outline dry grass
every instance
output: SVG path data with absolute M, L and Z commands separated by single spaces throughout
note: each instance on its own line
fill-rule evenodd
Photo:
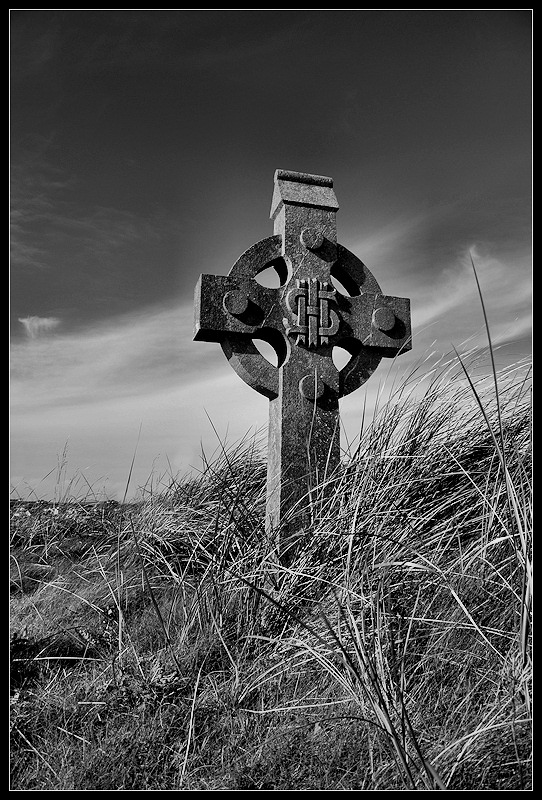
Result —
M 342 467 L 310 500 L 313 523 L 298 539 L 290 566 L 281 566 L 264 531 L 265 470 L 259 447 L 245 441 L 204 466 L 201 475 L 147 492 L 139 504 L 13 504 L 12 641 L 12 789 L 352 790 L 431 789 L 505 790 L 530 789 L 530 611 L 531 607 L 530 418 L 528 366 L 522 363 L 499 374 L 496 381 L 476 378 L 476 363 L 469 364 L 468 379 L 456 357 L 436 372 L 413 374 L 397 386 Z

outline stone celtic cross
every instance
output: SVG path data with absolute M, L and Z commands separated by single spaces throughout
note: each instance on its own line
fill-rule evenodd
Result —
M 338 206 L 331 178 L 277 169 L 271 211 L 275 234 L 258 242 L 243 253 L 226 276 L 202 274 L 195 290 L 195 340 L 219 342 L 232 367 L 247 384 L 270 399 L 267 493 L 267 530 L 303 528 L 306 522 L 307 495 L 315 485 L 332 475 L 340 459 L 339 400 L 366 382 L 383 357 L 393 357 L 411 348 L 410 300 L 384 295 L 372 274 L 355 255 L 337 243 L 336 216 Z M 272 266 L 280 279 L 280 288 L 268 288 L 255 280 L 259 273 Z M 265 360 L 252 340 L 266 340 L 277 353 L 278 367 Z M 336 368 L 331 353 L 336 345 L 350 353 L 350 361 L 341 369 Z

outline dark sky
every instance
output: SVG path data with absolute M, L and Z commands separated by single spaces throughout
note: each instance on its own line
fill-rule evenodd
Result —
M 266 424 L 267 402 L 238 381 L 217 346 L 191 341 L 192 293 L 200 272 L 225 274 L 244 249 L 272 233 L 269 215 L 274 170 L 281 168 L 333 176 L 339 204 L 338 239 L 365 261 L 386 293 L 411 297 L 418 355 L 436 339 L 439 353 L 479 333 L 482 324 L 468 253 L 475 255 L 496 340 L 519 358 L 530 349 L 531 97 L 531 14 L 530 10 L 450 11 L 215 11 L 22 10 L 11 14 L 11 122 L 12 208 L 11 316 L 13 381 L 12 448 L 15 485 L 38 485 L 69 439 L 73 469 L 87 470 L 91 482 L 106 475 L 114 492 L 126 474 L 140 423 L 142 471 L 151 470 L 153 458 L 167 454 L 173 465 L 188 465 L 210 430 L 203 406 L 221 428 L 239 435 L 251 425 Z M 361 389 L 353 406 L 343 412 L 347 420 L 363 401 Z M 218 385 L 222 396 L 227 402 L 214 403 Z

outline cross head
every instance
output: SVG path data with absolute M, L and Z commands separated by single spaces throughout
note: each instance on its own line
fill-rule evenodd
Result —
M 336 470 L 340 460 L 339 399 L 364 384 L 384 357 L 393 357 L 411 349 L 410 300 L 383 294 L 371 272 L 355 255 L 337 242 L 336 217 L 338 206 L 331 178 L 303 173 L 276 170 L 271 211 L 275 234 L 258 242 L 243 253 L 226 276 L 202 274 L 195 289 L 195 340 L 218 342 L 234 370 L 251 387 L 270 399 L 268 452 L 266 523 L 268 531 L 282 531 L 282 543 L 307 526 L 307 494 Z M 254 339 L 264 340 L 274 348 L 278 359 L 277 367 L 267 361 L 254 344 Z M 257 275 L 270 267 L 276 272 L 280 286 L 272 289 L 258 283 Z M 333 347 L 341 346 L 351 358 L 340 370 L 333 364 Z

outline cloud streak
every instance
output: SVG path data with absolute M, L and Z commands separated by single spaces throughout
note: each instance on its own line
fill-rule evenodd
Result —
M 467 339 L 475 346 L 485 346 L 487 342 L 481 305 L 471 261 L 472 254 L 490 324 L 493 344 L 501 344 L 530 335 L 532 316 L 531 302 L 532 292 L 531 252 L 526 236 L 507 235 L 505 220 L 500 218 L 494 223 L 490 239 L 485 229 L 481 229 L 479 238 L 473 238 L 471 230 L 462 228 L 458 220 L 459 210 L 454 202 L 400 217 L 375 230 L 370 237 L 356 240 L 350 248 L 364 260 L 379 282 L 384 293 L 411 297 L 412 321 L 416 349 L 427 346 L 436 338 L 441 352 Z
M 29 316 L 18 320 L 24 326 L 28 338 L 35 339 L 46 333 L 50 332 L 60 325 L 60 321 L 58 318 L 50 317 Z
M 54 488 L 54 474 L 44 483 L 43 478 L 53 467 L 69 438 L 70 472 L 82 469 L 92 485 L 99 476 L 108 476 L 108 493 L 122 497 L 122 483 L 132 456 L 140 424 L 142 428 L 132 489 L 145 483 L 154 462 L 161 455 L 174 471 L 198 465 L 202 445 L 209 454 L 218 444 L 209 417 L 221 436 L 242 437 L 248 430 L 265 425 L 267 418 L 267 400 L 250 389 L 231 370 L 219 347 L 192 342 L 192 306 L 186 305 L 168 308 L 151 308 L 78 331 L 14 342 L 12 349 L 12 474 L 20 477 L 20 492 L 26 484 L 38 487 L 40 495 L 50 495 Z
M 79 260 L 92 257 L 96 261 L 105 258 L 112 260 L 122 248 L 134 247 L 141 243 L 158 242 L 165 226 L 156 219 L 144 219 L 130 211 L 98 205 L 90 206 L 70 199 L 71 189 L 68 185 L 39 176 L 28 176 L 12 189 L 11 236 L 13 267 L 55 268 L 55 263 L 51 245 L 53 240 L 59 253 L 69 248 Z
M 195 374 L 200 368 L 196 351 L 191 339 L 192 309 L 188 306 L 187 307 L 150 308 L 50 338 L 36 336 L 36 332 L 48 325 L 36 317 L 30 317 L 23 321 L 31 338 L 12 344 L 13 395 L 18 408 L 42 405 L 91 404 L 107 397 L 153 392 L 159 387 L 168 387 Z
M 472 255 L 488 317 L 493 344 L 501 344 L 529 335 L 531 328 L 531 291 L 530 258 L 518 253 L 510 264 L 490 254 L 484 254 L 474 245 L 469 252 L 442 271 L 440 278 L 430 284 L 418 285 L 413 291 L 412 309 L 414 330 L 423 335 L 424 329 L 432 329 L 432 335 L 438 334 L 439 340 L 457 343 L 458 337 L 474 336 L 481 346 L 487 342 L 482 309 L 470 257 Z

